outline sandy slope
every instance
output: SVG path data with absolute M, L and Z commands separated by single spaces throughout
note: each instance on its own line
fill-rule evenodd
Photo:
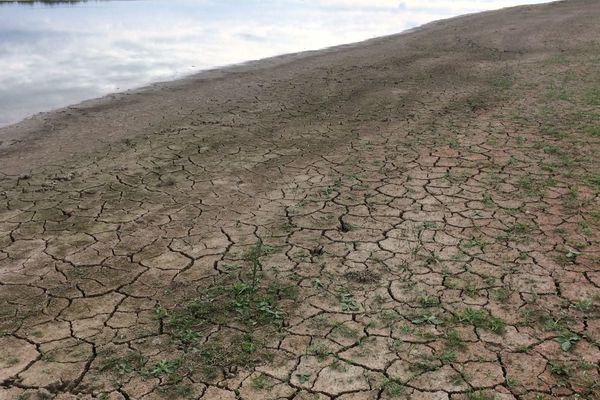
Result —
M 600 186 L 600 1 L 576 0 L 467 16 L 431 24 L 422 30 L 322 52 L 279 58 L 110 97 L 46 114 L 0 131 L 0 301 L 0 398 L 76 398 L 147 399 L 169 397 L 216 399 L 487 399 L 598 398 L 600 350 L 600 211 L 598 197 Z

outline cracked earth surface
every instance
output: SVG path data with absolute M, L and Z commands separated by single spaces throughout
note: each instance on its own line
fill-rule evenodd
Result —
M 104 134 L 102 129 L 125 131 L 80 154 L 68 149 L 87 145 L 75 139 L 54 146 L 50 135 L 33 140 L 28 154 L 3 149 L 0 186 L 0 399 L 137 399 L 184 398 L 219 399 L 590 399 L 600 398 L 600 210 L 599 206 L 600 172 L 600 2 L 577 0 L 470 16 L 432 24 L 419 31 L 308 56 L 279 65 L 190 83 L 181 87 L 116 99 L 120 112 L 108 107 L 74 108 L 46 117 L 58 137 Z M 130 109 L 143 106 L 150 110 L 129 125 L 119 125 Z M 36 154 L 54 165 L 35 164 Z

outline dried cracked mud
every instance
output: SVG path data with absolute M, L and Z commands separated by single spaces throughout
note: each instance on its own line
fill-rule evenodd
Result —
M 575 0 L 468 16 L 431 24 L 417 31 L 350 46 L 219 72 L 44 115 L 4 131 L 0 162 L 0 399 L 341 399 L 600 399 L 600 165 L 600 1 Z

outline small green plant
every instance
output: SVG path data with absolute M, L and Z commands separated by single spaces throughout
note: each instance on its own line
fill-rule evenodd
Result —
M 250 262 L 252 266 L 251 291 L 255 292 L 257 287 L 258 281 L 258 273 L 262 267 L 261 257 L 266 253 L 263 248 L 263 244 L 260 239 L 248 252 L 244 258 Z
M 312 280 L 312 287 L 316 289 L 323 289 L 323 285 L 320 280 L 321 279 L 316 278 Z
M 590 312 L 593 308 L 593 303 L 591 300 L 587 299 L 577 301 L 574 305 L 574 307 L 578 310 L 585 313 Z
M 421 373 L 431 371 L 435 371 L 442 367 L 442 365 L 439 360 L 429 356 L 423 358 L 417 361 L 409 367 L 410 370 L 417 373 Z
M 169 376 L 173 375 L 177 370 L 181 362 L 181 358 L 173 361 L 162 359 L 149 368 L 148 374 L 154 377 Z
M 486 192 L 483 196 L 482 201 L 485 207 L 490 208 L 495 206 L 495 203 L 490 193 Z
M 241 349 L 244 353 L 251 354 L 255 353 L 257 350 L 258 346 L 250 335 L 245 335 L 240 345 Z
M 106 359 L 102 365 L 102 370 L 111 370 L 115 372 L 119 375 L 123 375 L 131 373 L 136 371 L 140 371 L 146 363 L 147 358 L 138 352 L 128 352 L 125 356 L 121 357 L 110 357 Z
M 397 379 L 386 379 L 383 383 L 382 388 L 384 393 L 390 397 L 397 397 L 401 395 L 404 391 L 405 388 L 401 381 Z
M 582 253 L 577 250 L 573 249 L 568 249 L 567 254 L 566 252 L 565 257 L 569 260 L 576 263 L 577 257 L 581 256 Z
M 477 392 L 473 392 L 467 393 L 467 399 L 470 400 L 495 400 L 494 396 L 488 393 L 481 391 L 475 391 Z
M 465 378 L 459 373 L 457 373 L 450 376 L 450 382 L 455 385 L 458 386 L 466 383 Z
M 446 350 L 440 356 L 440 360 L 445 363 L 453 363 L 456 359 L 456 354 L 454 351 Z
M 442 319 L 437 316 L 433 314 L 423 313 L 423 314 L 416 316 L 410 320 L 415 324 L 423 324 L 440 325 L 444 323 L 443 319 Z
M 320 361 L 324 361 L 331 353 L 327 346 L 323 343 L 322 342 L 318 342 L 308 347 L 307 352 L 309 355 L 313 355 L 317 357 Z
M 477 293 L 478 293 L 478 289 L 477 285 L 473 282 L 472 281 L 468 281 L 464 286 L 463 291 L 464 289 L 465 294 L 470 297 L 476 297 Z
M 510 388 L 510 387 L 514 387 L 517 386 L 517 382 L 515 378 L 508 376 L 506 378 L 506 386 Z
M 497 301 L 502 302 L 504 302 L 509 299 L 511 294 L 511 290 L 509 288 L 503 287 L 498 289 L 497 289 L 492 292 L 492 298 Z
M 340 361 L 341 360 L 337 358 L 329 365 L 329 369 L 330 368 L 337 371 L 343 372 L 347 371 L 347 369 L 345 365 Z
M 297 377 L 300 384 L 302 385 L 308 382 L 311 376 L 311 374 L 308 374 L 303 373 L 299 374 L 296 374 L 296 378 Z
M 472 325 L 476 327 L 486 329 L 491 331 L 499 335 L 505 333 L 505 323 L 501 319 L 490 316 L 485 310 L 479 309 L 470 308 L 466 308 L 463 312 L 458 314 L 456 317 L 457 321 L 463 323 Z
M 559 336 L 555 339 L 559 344 L 561 348 L 564 352 L 566 352 L 570 351 L 581 338 L 577 335 L 572 333 L 573 332 L 565 332 Z
M 252 379 L 252 387 L 256 390 L 262 390 L 266 388 L 267 388 L 267 380 L 264 374 L 259 374 Z
M 465 347 L 464 341 L 463 340 L 458 331 L 452 330 L 446 334 L 447 343 L 446 343 L 448 347 L 453 348 L 458 348 L 460 349 Z
M 437 297 L 425 295 L 421 295 L 420 297 L 419 295 L 418 301 L 422 307 L 435 307 L 439 305 L 440 303 L 439 299 Z
M 342 311 L 347 312 L 355 312 L 359 310 L 359 305 L 355 299 L 353 294 L 345 289 L 342 289 L 338 291 L 339 300 L 341 305 Z
M 562 377 L 568 377 L 572 374 L 572 370 L 571 366 L 565 363 L 561 363 L 552 361 L 549 364 L 549 369 L 552 374 Z

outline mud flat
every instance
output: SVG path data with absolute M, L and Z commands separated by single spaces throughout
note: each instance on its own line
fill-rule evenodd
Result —
M 478 14 L 437 22 L 416 31 L 313 53 L 292 55 L 225 69 L 108 97 L 40 115 L 0 131 L 0 399 L 149 399 L 172 398 L 232 399 L 592 399 L 600 397 L 600 202 L 600 2 L 574 0 Z

